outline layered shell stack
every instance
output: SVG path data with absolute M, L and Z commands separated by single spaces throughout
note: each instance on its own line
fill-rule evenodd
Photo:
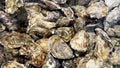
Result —
M 1 0 L 0 3 L 0 68 L 120 68 L 120 14 L 120 0 Z

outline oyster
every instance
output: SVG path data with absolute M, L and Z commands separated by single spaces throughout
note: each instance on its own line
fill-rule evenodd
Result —
M 108 43 L 99 36 L 97 36 L 96 39 L 95 51 L 95 55 L 99 58 L 104 60 L 104 61 L 108 60 L 111 50 L 111 48 L 110 48 Z
M 6 6 L 5 5 L 5 10 L 7 13 L 14 14 L 17 10 L 18 12 L 18 9 L 24 5 L 23 2 L 23 0 L 5 0 Z
M 75 19 L 74 26 L 75 31 L 77 32 L 84 29 L 85 25 L 85 19 L 81 17 L 79 17 Z
M 37 44 L 42 48 L 43 52 L 48 53 L 49 52 L 49 48 L 48 43 L 49 39 L 47 38 L 43 39 L 41 39 L 36 41 Z
M 6 28 L 1 22 L 0 25 L 0 32 L 3 32 Z
M 43 68 L 59 68 L 60 65 L 57 59 L 56 59 L 50 54 L 48 54 L 44 63 L 42 67 Z
M 101 2 L 97 2 L 90 5 L 87 9 L 87 14 L 89 14 L 91 18 L 98 18 L 99 19 L 104 17 L 107 16 L 108 12 L 108 8 L 104 3 L 103 1 L 99 1 Z M 98 12 L 98 10 L 99 10 L 99 11 Z
M 120 14 L 119 10 L 120 12 L 120 7 L 116 7 L 110 12 L 109 13 L 106 17 L 106 21 L 104 23 L 104 27 L 105 25 L 104 30 L 106 30 L 110 27 L 115 26 L 113 25 L 117 24 L 120 19 Z
M 54 35 L 50 37 L 49 40 L 49 44 L 51 53 L 55 58 L 64 59 L 69 59 L 74 57 L 73 52 L 69 46 L 58 36 L 56 35 Z
M 119 60 L 120 55 L 119 50 L 120 52 L 120 47 L 115 47 L 115 50 L 112 54 L 109 59 L 112 64 L 116 65 L 120 65 L 120 58 Z
M 76 0 L 76 4 L 79 5 L 85 5 L 90 4 L 88 3 L 92 0 Z
M 73 19 L 74 17 L 74 13 L 72 9 L 70 9 L 72 8 L 67 5 L 63 6 L 65 7 L 61 7 L 62 12 L 66 15 L 67 18 Z
M 113 68 L 113 65 L 108 62 L 104 62 L 103 60 L 97 59 L 88 59 L 84 58 L 80 60 L 78 65 L 77 68 Z
M 115 46 L 120 46 L 120 38 L 117 38 L 111 37 L 111 41 L 112 39 L 111 43 Z
M 56 3 L 60 4 L 64 4 L 68 1 L 66 0 L 52 0 Z
M 97 56 L 98 57 L 106 61 L 109 57 L 110 53 L 112 52 L 114 48 L 112 47 L 114 47 L 112 43 L 111 44 L 111 39 L 109 37 L 106 32 L 105 32 L 101 29 L 99 28 L 97 28 L 95 29 L 98 35 L 96 38 L 96 44 L 95 49 L 95 53 Z
M 115 1 L 111 0 L 105 0 L 105 4 L 110 8 L 108 9 L 111 9 L 119 5 L 120 4 L 120 0 L 113 0 Z
M 3 64 L 2 64 L 1 68 L 28 68 L 26 67 L 22 64 L 19 63 L 15 61 L 9 61 L 7 62 Z
M 59 5 L 52 1 L 46 0 L 44 0 L 44 2 L 49 8 L 50 9 L 52 10 L 61 9 L 61 7 Z
M 2 24 L 6 26 L 8 30 L 17 30 L 18 28 L 18 27 L 15 21 L 13 21 L 15 20 L 11 18 L 9 14 L 5 13 L 4 11 L 0 11 L 0 17 L 1 23 L 4 23 Z
M 76 5 L 78 6 L 72 6 L 73 11 L 74 11 L 76 16 L 84 18 L 87 14 L 86 9 L 84 6 Z
M 1 33 L 0 37 L 1 37 L 0 41 L 2 45 L 4 45 L 5 48 L 10 49 L 17 48 L 21 47 L 21 46 L 26 44 L 30 42 L 32 42 L 34 41 L 30 38 L 31 37 L 26 34 L 22 34 L 15 32 L 10 32 L 12 33 L 6 32 L 3 33 Z
M 3 47 L 4 46 L 0 44 L 0 65 L 3 63 L 8 61 L 9 59 L 6 49 Z
M 56 25 L 59 26 L 67 26 L 73 23 L 70 23 L 74 20 L 67 17 L 61 17 L 57 20 Z
M 71 48 L 80 52 L 86 52 L 88 50 L 89 46 L 89 36 L 84 30 L 80 30 L 82 31 L 77 32 L 73 38 L 71 39 L 70 44 Z
M 28 31 L 27 29 L 27 33 L 29 33 L 29 35 L 35 39 L 39 39 L 41 37 L 49 37 L 47 36 L 51 35 L 50 30 L 48 30 L 48 29 L 37 26 L 35 26 L 31 27 Z
M 107 33 L 109 36 L 120 37 L 120 25 L 116 25 L 110 28 L 108 28 Z
M 69 42 L 73 36 L 74 34 L 74 29 L 71 27 L 61 27 L 56 30 L 56 34 L 62 38 L 65 42 Z

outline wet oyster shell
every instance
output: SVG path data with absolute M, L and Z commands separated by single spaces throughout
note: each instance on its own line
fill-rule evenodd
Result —
M 104 17 L 107 16 L 108 12 L 108 8 L 104 3 L 103 1 L 99 1 L 101 2 L 97 2 L 90 5 L 87 9 L 87 14 L 89 14 L 91 18 L 98 18 L 99 19 Z M 98 12 L 98 10 L 99 10 L 99 11 Z
M 59 27 L 61 28 L 57 28 L 56 33 L 56 34 L 62 38 L 65 42 L 69 42 L 72 38 L 74 35 L 74 29 L 71 27 Z
M 80 52 L 86 52 L 88 50 L 89 46 L 89 36 L 84 30 L 80 30 L 82 31 L 77 32 L 75 36 L 71 39 L 70 44 L 71 48 Z
M 2 64 L 1 68 L 28 68 L 26 67 L 22 64 L 19 63 L 15 61 L 9 61 L 7 62 L 3 64 Z
M 50 37 L 49 40 L 49 44 L 51 53 L 55 58 L 62 59 L 69 59 L 74 57 L 73 52 L 69 46 L 58 36 L 56 35 L 54 35 Z

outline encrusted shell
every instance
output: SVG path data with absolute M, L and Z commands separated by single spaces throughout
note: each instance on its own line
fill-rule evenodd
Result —
M 80 52 L 86 52 L 88 50 L 89 46 L 89 36 L 84 30 L 80 30 L 82 31 L 77 32 L 75 36 L 71 39 L 70 44 L 71 48 Z
M 83 6 L 78 5 L 76 6 L 72 6 L 73 11 L 74 11 L 76 16 L 81 17 L 85 17 L 87 15 L 86 8 Z
M 104 17 L 107 16 L 108 12 L 108 7 L 103 3 L 105 2 L 99 1 L 101 2 L 97 2 L 92 4 L 87 8 L 87 12 L 90 16 L 92 18 L 98 18 L 99 19 Z M 98 12 L 98 10 L 99 10 L 99 11 Z
M 51 36 L 49 40 L 49 44 L 51 52 L 51 53 L 55 58 L 64 59 L 69 59 L 74 57 L 73 52 L 69 46 L 58 36 L 56 35 L 52 35 L 54 36 Z
M 49 39 L 47 38 L 43 39 L 41 39 L 36 41 L 37 44 L 42 48 L 43 52 L 48 53 L 49 51 L 49 45 L 48 47 L 49 43 L 48 45 Z
M 23 6 L 23 0 L 5 0 L 6 4 L 6 5 L 5 9 L 6 7 L 5 11 L 8 13 L 13 14 L 18 10 L 18 8 Z
M 74 29 L 71 27 L 61 27 L 56 30 L 56 34 L 62 38 L 65 42 L 69 42 L 72 38 L 74 35 Z
M 48 54 L 42 67 L 43 68 L 59 68 L 60 65 L 57 59 L 56 59 L 50 54 Z
M 75 19 L 74 26 L 75 31 L 77 32 L 84 29 L 85 25 L 85 19 L 81 17 L 79 17 Z
M 63 6 L 61 9 L 62 11 L 66 16 L 67 17 L 71 19 L 75 18 L 74 17 L 74 13 L 72 9 L 70 8 L 72 7 L 68 7 L 66 4 L 64 8 Z
M 26 67 L 22 64 L 19 63 L 15 61 L 9 61 L 7 62 L 3 64 L 2 64 L 1 68 L 28 68 Z

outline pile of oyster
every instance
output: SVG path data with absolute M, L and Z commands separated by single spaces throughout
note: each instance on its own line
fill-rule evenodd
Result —
M 0 3 L 0 68 L 120 68 L 120 14 L 120 0 L 1 0 Z

